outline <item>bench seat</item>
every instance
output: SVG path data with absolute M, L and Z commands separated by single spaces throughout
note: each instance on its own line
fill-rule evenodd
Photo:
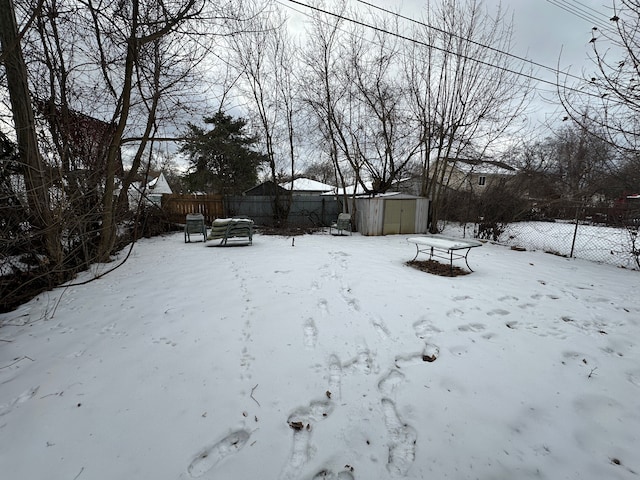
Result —
M 215 219 L 213 223 L 209 234 L 206 240 L 220 240 L 219 245 L 228 245 L 230 239 L 238 240 L 236 243 L 252 244 L 253 229 L 254 223 L 251 219 L 243 218 L 227 218 L 223 219 Z

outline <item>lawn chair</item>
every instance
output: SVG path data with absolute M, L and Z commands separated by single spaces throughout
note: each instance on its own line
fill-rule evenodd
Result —
M 204 215 L 199 213 L 195 214 L 187 214 L 186 221 L 184 229 L 184 233 L 185 243 L 190 242 L 192 234 L 198 235 L 203 234 L 203 242 L 206 242 L 206 228 L 204 220 Z
M 235 240 L 230 244 L 252 244 L 252 239 L 254 223 L 251 219 L 243 218 L 228 218 L 224 219 L 215 219 L 213 223 L 207 240 L 220 240 L 219 246 L 223 246 L 230 245 L 229 240 Z
M 330 225 L 330 235 L 333 229 L 338 230 L 338 235 L 342 235 L 342 231 L 349 231 L 350 236 L 352 233 L 351 215 L 348 213 L 340 213 L 336 222 Z

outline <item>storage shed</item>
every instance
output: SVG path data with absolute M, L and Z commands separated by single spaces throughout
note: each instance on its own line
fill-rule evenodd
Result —
M 356 198 L 356 221 L 357 229 L 362 235 L 373 236 L 396 234 L 418 234 L 427 233 L 428 225 L 429 199 L 401 193 L 387 193 L 378 196 L 365 198 Z

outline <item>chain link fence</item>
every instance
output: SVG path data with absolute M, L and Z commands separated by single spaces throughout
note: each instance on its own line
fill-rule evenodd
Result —
M 611 207 L 587 207 L 579 203 L 565 202 L 543 204 L 535 204 L 513 216 L 500 215 L 492 217 L 490 213 L 485 217 L 479 216 L 480 220 L 473 222 L 459 222 L 462 235 L 489 240 L 507 246 L 529 250 L 538 250 L 566 257 L 581 259 L 608 264 L 623 268 L 640 270 L 640 209 L 640 205 L 618 205 Z
M 619 267 L 634 269 L 640 269 L 640 239 L 638 239 L 638 227 L 613 227 L 556 221 L 558 222 L 522 222 L 506 224 L 498 242 L 506 245 L 529 250 L 541 250 L 552 254 L 610 264 Z

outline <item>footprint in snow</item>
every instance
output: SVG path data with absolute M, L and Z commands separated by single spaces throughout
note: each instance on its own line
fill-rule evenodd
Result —
M 417 434 L 414 428 L 402 422 L 397 413 L 395 403 L 386 397 L 381 400 L 385 423 L 389 436 L 388 446 L 389 450 L 387 468 L 391 474 L 402 476 L 406 476 L 415 459 L 415 447 L 417 439 Z
M 0 405 L 0 417 L 10 412 L 13 408 L 15 406 L 25 402 L 29 400 L 35 396 L 40 386 L 36 386 L 28 389 L 8 403 L 6 404 Z
M 363 345 L 359 345 L 356 357 L 346 362 L 342 365 L 342 369 L 346 371 L 350 371 L 357 370 L 365 374 L 369 374 L 376 370 L 374 363 L 374 356 L 367 347 Z
M 345 302 L 352 310 L 356 311 L 360 311 L 360 305 L 358 299 L 351 295 L 352 291 L 349 286 L 343 285 L 340 290 L 342 298 Z
M 443 331 L 432 325 L 432 323 L 428 320 L 423 318 L 415 322 L 413 326 L 415 334 L 418 338 L 423 339 L 431 334 L 441 333 Z
M 354 480 L 354 477 L 350 470 L 341 471 L 337 474 L 329 470 L 323 469 L 316 474 L 311 480 Z
M 395 369 L 391 369 L 378 383 L 378 389 L 383 395 L 388 396 L 405 380 L 405 375 Z
M 342 397 L 341 396 L 342 368 L 342 366 L 339 358 L 335 354 L 330 357 L 328 364 L 329 368 L 329 377 L 328 381 L 329 387 L 329 391 L 338 398 Z
M 205 449 L 197 455 L 188 467 L 188 473 L 193 478 L 199 478 L 210 470 L 222 460 L 228 456 L 237 452 L 245 446 L 250 437 L 249 431 L 239 430 L 230 434 L 212 446 Z
M 398 368 L 403 368 L 409 366 L 421 364 L 425 362 L 430 363 L 434 362 L 439 357 L 439 348 L 436 344 L 425 343 L 425 347 L 421 353 L 413 353 L 398 355 L 395 356 L 394 365 Z
M 626 375 L 629 382 L 638 387 L 640 387 L 640 369 L 635 370 L 626 372 Z
M 304 343 L 305 347 L 311 349 L 315 348 L 317 341 L 318 331 L 315 323 L 313 318 L 308 318 L 304 325 Z
M 471 297 L 467 295 L 464 295 L 460 296 L 456 296 L 452 298 L 452 300 L 457 301 L 462 301 L 471 299 L 473 297 Z
M 370 320 L 374 329 L 381 339 L 386 340 L 390 340 L 391 334 L 387 326 L 383 320 L 379 318 L 373 318 Z
M 479 332 L 485 330 L 486 326 L 484 324 L 480 323 L 471 323 L 469 324 L 457 326 L 459 331 L 468 332 Z
M 330 400 L 322 401 L 312 401 L 308 407 L 301 407 L 293 411 L 288 418 L 287 422 L 293 431 L 293 438 L 291 452 L 282 471 L 281 478 L 284 480 L 291 480 L 299 478 L 300 471 L 309 460 L 314 450 L 311 444 L 311 434 L 315 423 L 325 419 L 331 414 L 334 408 L 334 404 Z
M 318 308 L 321 313 L 321 314 L 326 315 L 329 313 L 328 302 L 326 299 L 322 298 L 320 299 L 319 299 L 317 304 Z

